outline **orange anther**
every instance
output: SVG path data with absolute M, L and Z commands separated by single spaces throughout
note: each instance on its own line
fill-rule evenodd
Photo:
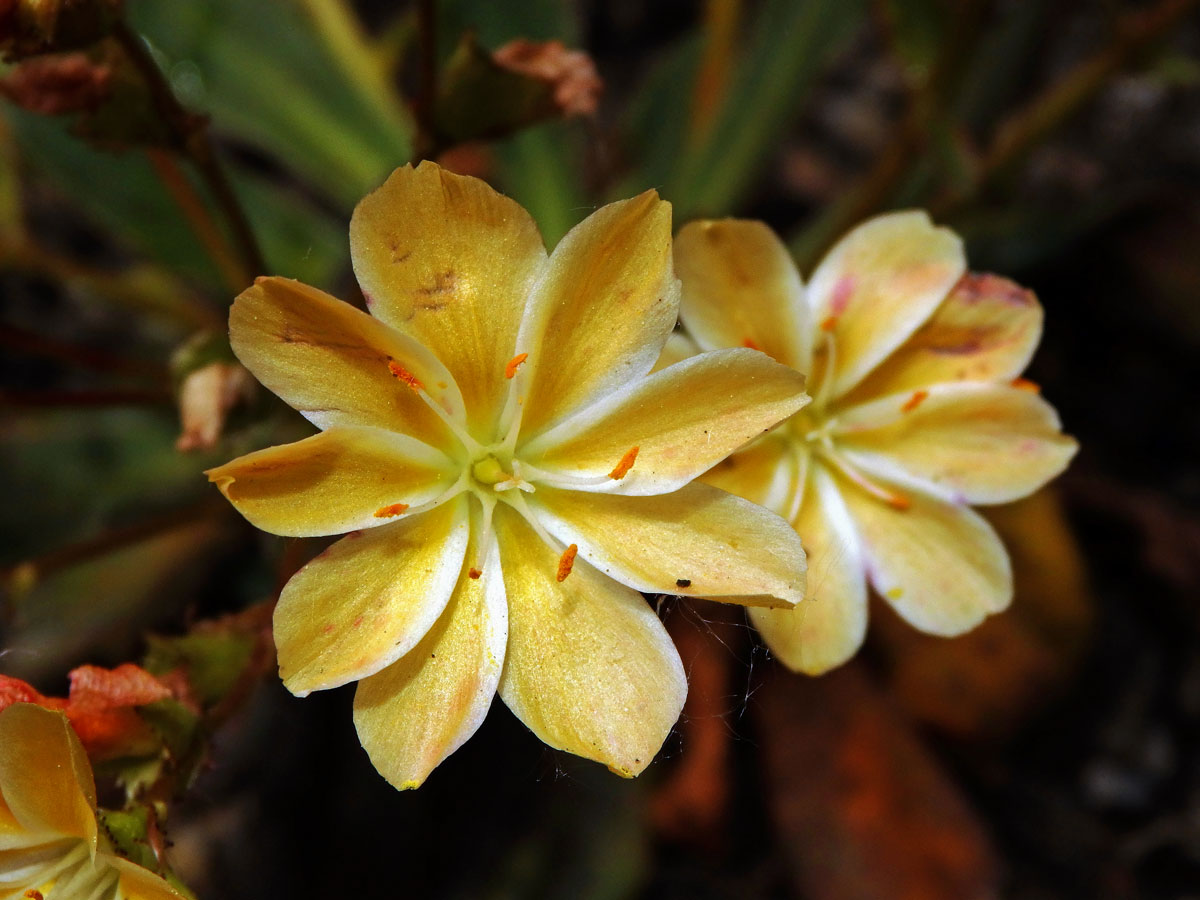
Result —
M 755 341 L 748 337 L 742 341 L 743 347 L 761 352 L 761 348 Z
M 528 358 L 528 353 L 519 353 L 508 362 L 505 367 L 505 378 L 512 379 L 515 375 L 519 366 Z
M 468 572 L 469 578 L 476 580 L 480 578 L 482 574 L 481 570 L 475 567 L 471 567 Z
M 373 515 L 378 518 L 390 518 L 404 513 L 410 506 L 404 503 L 395 503 L 376 510 Z
M 838 316 L 829 316 L 821 322 L 820 327 L 822 330 L 828 332 L 833 331 L 837 324 L 838 320 Z
M 410 372 L 398 363 L 393 360 L 388 360 L 388 366 L 389 370 L 393 376 L 407 385 L 415 392 L 420 392 L 423 388 L 423 384 Z
M 902 511 L 908 510 L 911 506 L 911 500 L 906 496 L 900 493 L 890 492 L 886 499 L 887 504 L 893 508 Z
M 638 454 L 639 446 L 634 446 L 624 454 L 612 471 L 608 475 L 609 478 L 616 480 L 623 479 L 633 466 Z
M 1011 382 L 1011 386 L 1017 389 L 1036 393 L 1040 393 L 1040 387 L 1037 383 L 1027 379 L 1019 377 L 1015 379 Z
M 901 407 L 901 411 L 906 413 L 912 411 L 918 407 L 922 402 L 928 398 L 929 392 L 925 390 L 919 390 L 914 392 L 911 396 Z
M 556 578 L 559 583 L 563 582 L 571 573 L 578 548 L 576 544 L 571 544 L 566 549 L 561 556 L 558 565 Z
M 23 895 L 26 900 L 44 900 L 44 896 L 38 889 L 27 889 Z

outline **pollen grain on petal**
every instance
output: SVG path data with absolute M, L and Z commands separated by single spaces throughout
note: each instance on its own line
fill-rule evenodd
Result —
M 373 515 L 377 518 L 390 518 L 404 513 L 410 506 L 404 503 L 395 503 L 390 505 L 382 507 L 376 510 Z
M 751 338 L 745 337 L 742 342 L 743 347 L 761 352 L 761 347 Z
M 388 369 L 395 378 L 403 382 L 415 392 L 420 392 L 424 386 L 414 374 L 410 372 L 394 360 L 389 359 L 388 364 Z
M 480 569 L 475 567 L 471 567 L 468 571 L 468 576 L 473 580 L 477 580 L 481 577 L 482 573 Z
M 525 362 L 528 357 L 528 353 L 520 353 L 509 360 L 505 367 L 505 377 L 510 380 L 515 376 L 519 367 Z
M 837 324 L 838 320 L 838 316 L 831 315 L 824 319 L 820 324 L 820 328 L 824 331 L 829 332 L 833 331 Z
M 914 410 L 929 397 L 929 392 L 925 390 L 916 390 L 901 407 L 901 411 L 906 413 Z
M 639 446 L 634 446 L 624 454 L 618 463 L 608 475 L 609 479 L 618 480 L 623 479 L 633 466 L 636 460 L 639 450 Z
M 578 549 L 577 544 L 571 544 L 566 549 L 561 556 L 559 560 L 557 569 L 556 580 L 561 583 L 571 574 Z
M 1011 382 L 1011 386 L 1017 389 L 1035 393 L 1040 393 L 1040 385 L 1033 381 L 1022 377 L 1018 377 Z

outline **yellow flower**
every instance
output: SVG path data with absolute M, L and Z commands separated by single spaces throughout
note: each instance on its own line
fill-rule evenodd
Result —
M 958 635 L 1009 604 L 1012 590 L 1009 559 L 995 532 L 969 505 L 1005 503 L 1025 496 L 1062 471 L 1076 450 L 1075 441 L 1062 435 L 1057 415 L 1031 384 L 1017 379 L 1038 343 L 1043 313 L 1032 294 L 997 276 L 967 274 L 961 241 L 919 211 L 882 215 L 855 228 L 827 254 L 806 287 L 781 241 L 762 223 L 732 220 L 691 223 L 676 239 L 676 266 L 683 285 L 681 320 L 702 349 L 751 346 L 810 376 L 811 406 L 707 474 L 703 480 L 764 505 L 792 521 L 808 552 L 810 599 L 795 610 L 750 610 L 750 615 L 770 648 L 790 667 L 815 675 L 851 658 L 865 637 L 868 581 L 912 626 L 935 635 Z M 673 359 L 687 354 L 676 346 Z
M 113 853 L 96 823 L 96 795 L 91 766 L 77 737 L 63 714 L 31 704 L 17 703 L 0 712 L 0 897 L 43 897 L 47 900 L 181 900 L 181 896 L 157 875 Z
M 511 710 L 545 743 L 604 763 L 621 775 L 637 775 L 656 753 L 681 709 L 686 687 L 681 662 L 662 625 L 638 592 L 687 593 L 747 604 L 790 606 L 804 595 L 804 562 L 799 540 L 786 523 L 747 501 L 690 480 L 806 403 L 802 375 L 741 348 L 702 356 L 648 376 L 677 318 L 678 284 L 672 272 L 670 207 L 651 193 L 603 207 L 570 232 L 548 257 L 530 215 L 482 182 L 424 164 L 400 169 L 357 207 L 351 225 L 352 260 L 372 317 L 301 283 L 265 278 L 237 298 L 230 322 L 233 349 L 252 374 L 324 431 L 298 443 L 249 454 L 208 474 L 252 524 L 279 535 L 306 536 L 351 532 L 292 578 L 281 595 L 274 622 L 282 679 L 298 696 L 359 680 L 353 714 L 361 742 L 382 774 L 398 788 L 415 787 L 478 728 L 497 690 Z

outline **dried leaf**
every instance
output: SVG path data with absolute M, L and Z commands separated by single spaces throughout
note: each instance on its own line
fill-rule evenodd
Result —
M 594 115 L 597 110 L 599 97 L 603 89 L 603 83 L 590 56 L 581 50 L 570 50 L 560 41 L 537 42 L 521 38 L 508 43 L 494 51 L 493 58 L 502 68 L 540 80 L 553 88 L 554 101 L 562 115 L 567 117 Z

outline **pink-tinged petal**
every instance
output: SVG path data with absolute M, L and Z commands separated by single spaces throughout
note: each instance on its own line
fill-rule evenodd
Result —
M 503 505 L 497 509 L 496 524 L 510 604 L 510 624 L 508 653 L 499 691 L 508 706 L 544 743 L 602 763 L 627 778 L 639 774 L 657 753 L 682 709 L 687 687 L 683 667 L 668 634 L 645 600 L 638 593 L 605 577 L 582 559 L 576 560 L 569 574 L 558 580 L 560 551 L 547 546 L 524 520 Z
M 705 351 L 734 346 L 758 349 L 782 363 L 805 373 L 811 369 L 811 314 L 804 297 L 804 288 L 798 271 L 786 247 L 770 228 L 758 221 L 727 219 L 689 223 L 681 229 L 675 240 L 675 267 L 682 284 L 680 316 L 688 331 Z
M 463 401 L 448 371 L 428 349 L 363 312 L 312 287 L 285 278 L 261 278 L 237 298 L 230 312 L 230 340 L 236 355 L 261 382 L 321 429 L 339 425 L 370 425 L 404 433 L 438 446 L 450 438 L 446 426 L 420 396 L 396 378 L 397 365 L 417 379 L 429 394 L 455 420 L 464 422 Z
M 516 350 L 529 353 L 516 390 L 523 407 L 522 433 L 530 436 L 651 371 L 677 319 L 679 289 L 671 267 L 671 207 L 651 191 L 632 199 L 606 205 L 571 230 L 553 251 L 546 276 L 533 295 Z
M 373 675 L 409 652 L 442 614 L 462 571 L 470 529 L 467 497 L 461 496 L 430 511 L 396 523 L 346 536 L 300 570 L 285 586 L 274 613 L 274 636 L 278 652 L 280 675 L 286 687 L 299 697 Z
M 693 483 L 671 494 L 641 497 L 539 489 L 534 502 L 535 513 L 547 530 L 565 544 L 577 544 L 579 555 L 608 576 L 639 591 L 694 596 L 748 605 L 789 607 L 803 599 L 805 587 L 805 554 L 796 532 L 782 518 L 746 500 L 705 484 Z
M 1043 311 L 1034 294 L 1009 280 L 995 275 L 967 273 L 928 321 L 860 384 L 848 402 L 927 387 L 941 382 L 964 381 L 987 381 L 1010 382 L 1024 370 L 1035 350 L 1042 332 Z
M 776 431 L 766 435 L 728 457 L 703 474 L 700 480 L 722 490 L 744 498 L 786 518 L 790 516 L 799 499 L 796 495 L 802 484 L 800 480 L 808 463 L 808 452 Z
M 938 493 L 973 504 L 1005 503 L 1027 495 L 1061 473 L 1077 450 L 1076 441 L 1062 434 L 1060 421 L 1053 408 L 1035 393 L 1013 387 L 983 383 L 964 382 L 933 385 L 926 390 L 890 395 L 839 413 L 833 434 L 838 447 L 856 466 L 888 478 L 915 477 L 931 485 Z
M 172 887 L 162 878 L 149 870 L 130 861 L 116 856 L 106 855 L 105 861 L 118 871 L 119 877 L 120 900 L 184 900 L 184 896 Z
M 819 675 L 846 662 L 857 652 L 865 637 L 868 615 L 866 582 L 858 538 L 844 502 L 833 479 L 820 464 L 814 463 L 808 479 L 805 495 L 794 524 L 807 552 L 808 567 L 806 600 L 790 610 L 753 608 L 749 610 L 750 618 L 773 653 L 789 668 L 810 675 Z
M 306 537 L 334 534 L 381 525 L 439 496 L 453 483 L 456 473 L 453 463 L 438 451 L 407 436 L 370 427 L 335 427 L 301 441 L 253 452 L 205 472 L 237 510 L 258 528 L 278 535 Z
M 668 338 L 659 357 L 651 371 L 656 372 L 675 364 L 695 355 L 700 352 L 699 348 L 693 340 L 682 331 L 673 331 Z
M 520 206 L 476 178 L 456 175 L 426 161 L 414 169 L 409 165 L 395 171 L 382 186 L 361 201 L 351 220 L 350 234 L 352 262 L 372 314 L 429 347 L 450 370 L 466 403 L 470 428 L 480 440 L 491 440 L 508 388 L 504 366 L 519 351 L 514 346 L 528 295 L 546 266 L 546 253 L 534 221 Z
M 676 490 L 804 406 L 810 400 L 804 392 L 805 377 L 761 353 L 745 349 L 729 349 L 697 355 L 637 381 L 555 427 L 518 450 L 521 458 L 554 475 L 600 479 L 596 484 L 580 489 L 639 495 L 663 493 Z M 619 464 L 636 447 L 636 454 L 623 474 Z M 606 480 L 602 477 L 613 472 L 618 475 Z
M 833 247 L 812 276 L 807 293 L 816 326 L 833 341 L 832 397 L 844 395 L 916 331 L 930 317 L 965 272 L 965 260 L 961 240 L 949 229 L 935 227 L 925 212 L 911 211 L 881 215 L 855 228 Z
M 946 636 L 958 635 L 978 625 L 988 615 L 1005 609 L 1012 600 L 1012 572 L 1007 552 L 991 526 L 970 508 L 941 499 L 912 484 L 884 484 L 895 496 L 905 498 L 905 509 L 883 502 L 839 475 L 838 484 L 862 544 L 864 559 L 873 588 L 918 630 Z
M 493 540 L 477 570 L 469 565 L 477 555 L 473 540 L 456 588 L 443 615 L 415 648 L 384 670 L 360 682 L 354 699 L 354 720 L 359 739 L 381 776 L 400 790 L 419 787 L 437 765 L 469 739 L 483 722 L 497 689 L 505 657 L 508 625 L 505 585 L 500 568 L 500 556 Z
M 96 794 L 92 771 L 83 748 L 64 715 L 33 704 L 17 703 L 0 712 L 0 792 L 11 815 L 27 831 L 81 839 L 95 848 L 97 840 L 97 825 L 95 815 Z

